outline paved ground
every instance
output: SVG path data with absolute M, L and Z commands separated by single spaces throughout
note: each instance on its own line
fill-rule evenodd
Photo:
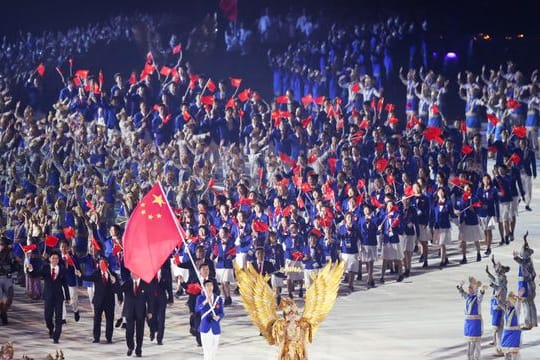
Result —
M 469 275 L 474 275 L 487 282 L 484 269 L 489 259 L 462 265 L 458 264 L 460 257 L 456 243 L 450 254 L 451 265 L 442 271 L 437 268 L 438 261 L 434 258 L 428 271 L 423 271 L 415 260 L 413 275 L 402 283 L 396 283 L 394 278 L 387 276 L 387 284 L 365 291 L 365 282 L 359 282 L 354 293 L 350 294 L 344 289 L 331 313 L 316 335 L 314 344 L 309 347 L 310 359 L 413 359 L 448 360 L 465 358 L 465 345 L 462 335 L 464 304 L 454 286 Z M 113 344 L 91 344 L 91 330 L 92 325 L 90 308 L 85 293 L 81 290 L 82 303 L 81 322 L 75 323 L 70 312 L 58 347 L 49 340 L 42 319 L 42 303 L 32 303 L 24 297 L 22 288 L 18 288 L 8 327 L 0 327 L 0 344 L 10 340 L 14 341 L 18 358 L 24 352 L 39 359 L 46 353 L 62 348 L 67 359 L 126 359 L 126 349 L 123 331 L 115 329 Z M 222 324 L 223 331 L 220 348 L 220 359 L 276 359 L 276 349 L 267 345 L 250 322 L 236 297 L 233 306 L 226 309 L 226 316 Z M 180 300 L 168 309 L 164 346 L 153 345 L 146 336 L 143 348 L 143 357 L 161 359 L 202 359 L 202 350 L 195 346 L 194 340 L 188 333 L 186 301 Z M 520 248 L 522 235 L 528 230 L 531 247 L 536 248 L 535 261 L 536 269 L 540 271 L 540 186 L 537 182 L 534 191 L 535 197 L 531 206 L 535 212 L 525 212 L 522 205 L 516 230 L 516 240 L 508 246 L 494 248 L 495 257 L 511 267 L 509 278 L 509 289 L 516 291 L 517 267 L 512 258 L 512 250 Z M 540 329 L 523 333 L 522 359 L 540 359 Z M 494 348 L 489 345 L 489 296 L 483 302 L 484 325 L 485 329 L 481 359 L 493 359 Z

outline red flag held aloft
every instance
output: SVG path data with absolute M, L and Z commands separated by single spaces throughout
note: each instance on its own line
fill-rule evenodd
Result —
M 526 138 L 526 133 L 527 131 L 525 126 L 514 126 L 511 132 L 519 138 Z
M 304 107 L 305 107 L 312 103 L 313 102 L 313 98 L 311 94 L 308 94 L 308 95 L 301 98 L 301 101 Z
M 97 240 L 92 235 L 91 242 L 92 246 L 96 251 L 100 251 L 101 250 L 101 246 Z
M 507 103 L 507 107 L 513 110 L 518 109 L 520 107 L 520 103 L 514 99 L 508 99 Z
M 45 245 L 48 247 L 54 247 L 58 244 L 59 240 L 60 239 L 56 237 L 51 235 L 45 235 Z
M 211 80 L 213 79 L 208 79 L 207 84 L 207 89 L 213 93 L 216 91 L 217 87 L 213 81 Z
M 241 86 L 242 80 L 241 78 L 233 78 L 231 77 L 229 78 L 231 86 L 235 88 L 239 88 Z
M 268 232 L 269 230 L 269 225 L 266 223 L 260 220 L 256 219 L 253 223 L 253 230 L 260 233 L 263 232 Z
M 31 245 L 26 245 L 22 246 L 23 253 L 24 251 L 25 253 L 30 252 L 37 249 L 37 245 L 35 244 L 29 244 Z
M 36 71 L 39 75 L 41 77 L 43 77 L 45 73 L 45 67 L 43 63 L 40 63 L 37 68 Z
M 180 42 L 179 44 L 173 47 L 172 50 L 173 55 L 176 55 L 182 52 L 182 45 Z
M 125 266 L 133 273 L 137 274 L 146 282 L 151 282 L 157 272 L 181 239 L 181 235 L 177 221 L 168 203 L 160 183 L 156 183 L 153 187 L 141 200 L 132 213 L 127 223 L 123 237 L 124 255 Z
M 494 114 L 487 114 L 487 118 L 492 125 L 495 126 L 498 124 L 499 120 Z
M 281 95 L 283 96 L 278 96 L 276 99 L 276 103 L 281 104 L 287 104 L 289 102 L 289 98 L 285 95 Z
M 462 147 L 461 151 L 463 155 L 467 155 L 471 154 L 474 150 L 474 148 L 467 144 L 464 144 Z
M 328 164 L 330 169 L 330 173 L 333 175 L 335 175 L 336 171 L 337 160 L 339 160 L 336 158 L 329 158 L 328 160 Z
M 68 252 L 65 256 L 66 260 L 66 261 L 69 267 L 70 266 L 75 267 L 75 265 L 74 261 L 72 257 Z
M 319 105 L 319 106 L 323 104 L 325 100 L 325 96 L 320 96 L 314 99 L 315 104 Z
M 112 254 L 114 256 L 115 256 L 120 253 L 120 252 L 124 250 L 123 249 L 121 245 L 119 243 L 115 243 L 113 247 Z
M 388 164 L 388 160 L 385 158 L 379 158 L 375 163 L 375 167 L 377 171 L 383 173 L 386 168 Z
M 351 85 L 351 90 L 353 93 L 357 93 L 359 92 L 361 88 L 359 83 L 357 82 L 356 82 Z
M 516 153 L 514 153 L 510 156 L 509 160 L 511 160 L 512 161 L 514 165 L 518 165 L 519 164 L 521 160 L 520 156 Z
M 239 93 L 238 94 L 237 96 L 240 101 L 243 102 L 247 101 L 251 95 L 251 90 L 249 89 L 245 89 Z
M 67 239 L 71 239 L 75 238 L 76 235 L 75 230 L 73 227 L 65 227 L 63 230 L 64 237 Z

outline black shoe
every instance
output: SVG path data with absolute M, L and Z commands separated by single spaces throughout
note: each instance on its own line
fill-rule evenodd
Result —
M 142 357 L 142 353 L 136 353 L 136 357 Z
M 62 324 L 64 325 L 67 324 L 66 320 L 64 320 L 66 319 L 62 320 Z
M 128 349 L 126 356 L 127 354 L 127 356 L 131 356 L 133 352 L 133 349 Z
M 510 242 L 514 241 L 514 237 L 513 233 L 509 235 L 509 238 Z
M 351 285 L 348 287 L 351 292 L 354 292 L 354 287 L 355 286 Z
M 236 295 L 239 295 L 240 294 L 240 290 L 238 286 L 234 291 L 235 296 Z
M 422 268 L 427 268 L 428 267 L 428 263 L 427 260 L 425 260 L 422 266 Z
M 531 210 L 530 206 L 527 205 L 525 208 L 527 211 L 532 211 L 532 208 Z
M 74 313 L 74 318 L 77 323 L 80 319 L 80 315 L 78 311 Z
M 422 254 L 419 258 L 419 263 L 421 263 L 425 261 L 425 256 Z
M 232 300 L 231 297 L 226 297 L 225 301 L 224 302 L 224 306 L 230 306 L 232 304 Z
M 118 328 L 122 325 L 123 321 L 123 319 L 121 318 L 117 320 L 115 324 L 115 327 Z
M 180 288 L 177 292 L 176 290 L 175 296 L 178 298 L 184 294 L 184 289 L 180 287 Z
M 383 284 L 385 283 L 385 281 L 384 277 L 381 277 L 380 279 L 380 283 Z
M 202 343 L 199 341 L 197 341 L 197 345 L 198 347 L 202 347 Z
M 357 278 L 358 281 L 361 281 L 362 279 L 362 273 L 358 273 Z
M 54 339 L 53 342 L 54 344 L 58 344 L 59 342 L 59 340 L 58 339 Z
M 54 332 L 53 331 L 51 328 L 49 331 L 49 338 L 52 339 L 53 337 Z
M 108 344 L 112 344 L 112 339 L 107 339 L 106 342 Z
M 6 312 L 2 312 L 4 313 L 0 314 L 0 317 L 2 325 L 7 325 L 8 323 L 8 319 L 7 314 Z
M 505 244 L 505 240 L 504 239 L 500 239 L 502 240 L 499 242 L 499 246 L 503 246 Z
M 299 298 L 303 298 L 303 289 L 300 289 L 298 294 Z
M 415 246 L 413 250 L 413 253 L 418 253 L 419 249 L 418 244 L 415 244 Z
M 279 305 L 281 301 L 281 296 L 279 295 L 277 295 L 276 304 Z
M 467 259 L 468 258 L 464 257 L 463 258 L 460 262 L 460 264 L 467 264 Z
M 155 337 L 155 333 L 153 332 L 151 332 L 150 335 L 150 341 L 154 341 Z
M 293 295 L 294 294 L 290 293 L 288 295 L 290 299 L 293 299 Z
M 163 345 L 163 342 L 161 341 L 157 341 L 157 345 Z
M 480 252 L 477 252 L 477 254 L 476 261 L 479 262 L 481 261 L 481 256 Z
M 401 276 L 400 274 L 397 280 L 397 282 L 402 282 L 404 279 L 404 277 L 402 273 Z
M 101 341 L 99 339 L 95 339 L 91 342 L 94 343 L 98 343 Z
M 372 281 L 368 281 L 367 287 L 369 288 L 373 288 L 375 287 L 375 283 L 374 280 L 370 280 Z
M 484 254 L 486 256 L 492 255 L 491 254 L 491 248 L 487 248 Z
M 446 262 L 441 262 L 439 266 L 440 270 L 441 269 L 446 266 L 445 263 Z
M 510 242 L 509 235 L 506 235 L 505 238 L 505 244 L 508 245 L 509 245 Z
M 127 327 L 126 323 L 123 323 L 121 326 L 122 329 L 126 329 Z

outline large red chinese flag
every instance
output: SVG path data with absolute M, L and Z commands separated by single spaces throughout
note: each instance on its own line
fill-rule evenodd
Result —
M 153 187 L 143 198 L 139 203 L 131 215 L 127 223 L 123 238 L 124 257 L 125 265 L 130 271 L 138 275 L 146 282 L 150 283 L 160 268 L 167 259 L 180 240 L 180 233 L 175 220 L 173 212 L 168 203 L 160 183 L 156 183 Z

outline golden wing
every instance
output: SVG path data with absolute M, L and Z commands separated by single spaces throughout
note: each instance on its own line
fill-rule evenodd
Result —
M 326 317 L 333 306 L 336 300 L 339 288 L 344 271 L 345 263 L 342 261 L 338 263 L 328 263 L 318 274 L 314 276 L 314 281 L 307 290 L 304 310 L 302 316 L 303 319 L 310 323 L 312 327 L 311 331 L 314 336 L 320 324 Z
M 234 268 L 240 290 L 240 294 L 245 308 L 254 324 L 258 327 L 261 333 L 272 346 L 276 343 L 276 339 L 273 334 L 272 328 L 275 321 L 279 319 L 276 310 L 276 298 L 274 292 L 268 284 L 269 276 L 263 276 L 256 271 L 250 262 L 245 269 L 240 268 L 234 261 Z

